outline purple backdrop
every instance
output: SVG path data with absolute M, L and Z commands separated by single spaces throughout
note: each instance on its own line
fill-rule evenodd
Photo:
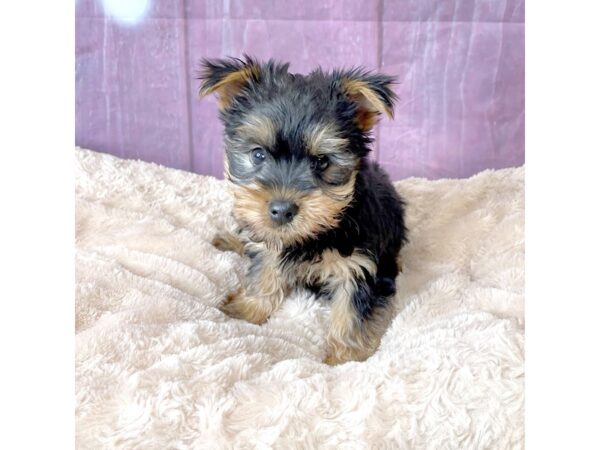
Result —
M 466 177 L 484 169 L 521 165 L 524 161 L 524 0 L 331 0 L 309 1 L 241 0 L 78 0 L 76 8 L 76 143 L 81 146 L 129 158 L 137 158 L 199 173 L 222 176 L 222 140 L 215 99 L 197 99 L 198 82 L 193 78 L 200 57 L 240 56 L 244 52 L 263 59 L 272 57 L 291 62 L 291 70 L 304 73 L 319 65 L 325 68 L 360 65 L 398 76 L 396 90 L 400 98 L 394 121 L 383 119 L 375 134 L 374 157 L 386 167 L 394 179 L 410 176 L 443 177 Z

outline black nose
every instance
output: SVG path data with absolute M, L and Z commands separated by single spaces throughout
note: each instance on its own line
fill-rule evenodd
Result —
M 274 223 L 281 225 L 289 223 L 293 220 L 298 211 L 298 206 L 290 201 L 278 200 L 273 200 L 269 205 L 269 215 Z

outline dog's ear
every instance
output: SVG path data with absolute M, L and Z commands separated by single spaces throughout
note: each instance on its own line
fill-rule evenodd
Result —
M 377 122 L 378 116 L 385 113 L 388 117 L 393 118 L 393 107 L 397 97 L 395 93 L 391 90 L 391 85 L 396 82 L 393 77 L 382 74 L 372 74 L 361 69 L 355 69 L 350 71 L 335 74 L 334 78 L 339 85 L 342 91 L 356 105 L 356 114 L 355 119 L 358 126 L 361 130 L 366 131 L 370 130 Z
M 259 64 L 246 55 L 244 60 L 234 58 L 210 60 L 205 58 L 201 62 L 201 68 L 198 74 L 198 79 L 202 80 L 200 91 L 200 95 L 205 96 L 214 93 L 218 95 L 220 109 L 226 109 L 231 103 L 232 99 L 251 83 L 260 81 L 261 75 L 261 70 Z

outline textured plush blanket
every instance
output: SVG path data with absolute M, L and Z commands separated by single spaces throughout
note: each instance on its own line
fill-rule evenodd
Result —
M 76 419 L 78 448 L 201 449 L 253 448 L 308 449 L 396 449 L 502 449 L 523 448 L 523 370 L 524 204 L 522 168 L 483 172 L 467 180 L 441 180 L 407 179 L 395 184 L 408 203 L 407 218 L 411 241 L 403 251 L 404 272 L 398 278 L 395 318 L 383 338 L 379 350 L 365 362 L 330 367 L 323 363 L 328 309 L 306 293 L 288 299 L 266 324 L 259 326 L 229 318 L 216 309 L 227 293 L 239 287 L 247 262 L 234 253 L 218 251 L 209 244 L 217 231 L 234 228 L 230 216 L 231 200 L 225 183 L 217 179 L 76 149 Z

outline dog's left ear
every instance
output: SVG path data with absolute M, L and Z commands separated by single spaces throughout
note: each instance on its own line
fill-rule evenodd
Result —
M 234 97 L 252 82 L 258 82 L 261 77 L 261 70 L 259 64 L 249 57 L 245 56 L 244 60 L 235 58 L 211 60 L 207 59 L 203 59 L 201 63 L 201 69 L 197 77 L 202 81 L 200 89 L 200 95 L 205 96 L 214 93 L 218 95 L 220 109 L 226 109 L 231 103 Z
M 337 74 L 337 80 L 343 92 L 347 95 L 350 100 L 356 104 L 356 115 L 355 120 L 359 128 L 364 131 L 370 130 L 377 122 L 379 115 L 386 114 L 389 118 L 393 118 L 393 107 L 397 97 L 395 93 L 391 90 L 391 85 L 395 82 L 395 78 L 384 74 L 372 74 L 359 69 L 355 69 L 348 72 Z

